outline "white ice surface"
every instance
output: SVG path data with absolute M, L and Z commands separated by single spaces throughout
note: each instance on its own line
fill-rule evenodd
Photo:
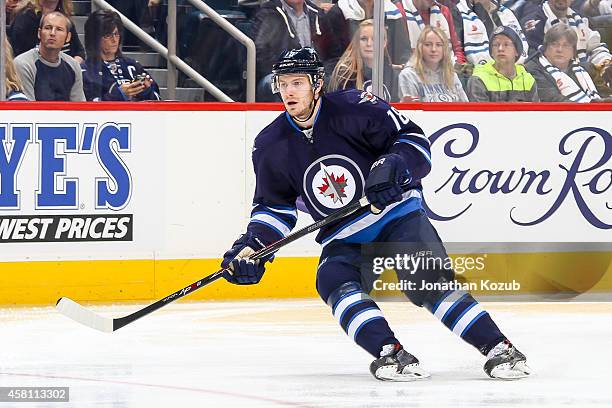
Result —
M 72 322 L 51 308 L 28 308 L 0 309 L 0 386 L 70 386 L 70 404 L 0 403 L 0 408 L 9 407 L 251 407 L 573 407 L 612 406 L 612 303 L 484 304 L 502 329 L 526 356 L 535 374 L 531 378 L 510 382 L 491 380 L 482 371 L 484 359 L 478 352 L 452 334 L 426 311 L 405 303 L 383 303 L 382 307 L 398 337 L 409 351 L 417 356 L 432 375 L 431 380 L 409 383 L 387 383 L 376 381 L 369 373 L 370 356 L 351 342 L 332 318 L 329 310 L 320 300 L 284 301 L 181 303 L 171 305 L 111 334 L 101 333 Z M 119 317 L 142 306 L 133 305 L 92 307 L 105 316 Z

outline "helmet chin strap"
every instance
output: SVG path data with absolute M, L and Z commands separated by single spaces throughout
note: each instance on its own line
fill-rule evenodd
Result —
M 311 106 L 310 111 L 310 112 L 306 118 L 305 119 L 301 119 L 296 116 L 292 116 L 293 119 L 297 122 L 303 123 L 309 121 L 314 113 L 316 106 L 317 102 L 319 98 L 313 98 L 313 100 L 310 105 Z

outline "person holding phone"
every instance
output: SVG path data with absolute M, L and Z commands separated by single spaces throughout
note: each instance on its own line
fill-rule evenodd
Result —
M 115 11 L 99 10 L 90 15 L 85 24 L 85 45 L 88 57 L 82 65 L 84 88 L 87 101 L 129 101 L 160 100 L 159 88 L 153 79 L 138 62 L 122 55 L 120 46 L 123 33 L 123 25 L 119 16 Z

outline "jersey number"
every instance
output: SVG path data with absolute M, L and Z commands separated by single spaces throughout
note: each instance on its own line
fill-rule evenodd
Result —
M 390 110 L 387 111 L 387 115 L 390 116 L 396 126 L 398 131 L 402 130 L 401 129 L 401 124 L 405 125 L 409 123 L 410 121 L 408 118 L 395 108 L 391 106 Z

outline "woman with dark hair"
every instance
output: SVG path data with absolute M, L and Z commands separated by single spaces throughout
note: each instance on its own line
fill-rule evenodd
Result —
M 38 33 L 41 17 L 46 14 L 53 11 L 60 11 L 70 18 L 72 14 L 73 7 L 72 0 L 29 0 L 25 4 L 16 14 L 10 30 L 10 40 L 15 57 L 37 46 L 38 42 Z M 75 26 L 71 22 L 70 27 L 70 36 L 68 41 L 64 46 L 62 51 L 71 56 L 80 63 L 84 62 L 85 56 L 83 46 L 79 39 Z
M 85 97 L 90 101 L 127 101 L 160 100 L 158 87 L 151 77 L 137 61 L 123 56 L 120 49 L 123 32 L 123 25 L 119 16 L 115 11 L 99 10 L 90 14 L 85 24 L 85 42 L 88 58 L 82 65 Z

